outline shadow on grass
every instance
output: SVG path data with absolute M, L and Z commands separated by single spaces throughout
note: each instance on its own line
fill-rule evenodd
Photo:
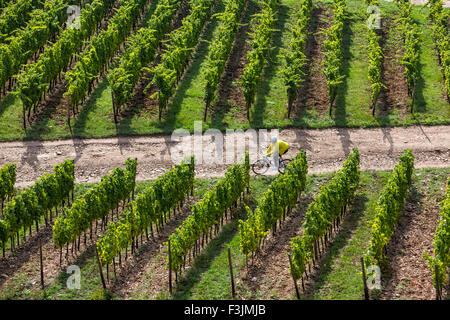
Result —
M 266 65 L 263 71 L 261 84 L 257 91 L 256 101 L 250 116 L 250 122 L 252 127 L 255 128 L 263 127 L 264 119 L 264 112 L 267 106 L 266 95 L 270 90 L 270 84 L 272 79 L 277 75 L 274 69 L 277 65 L 277 57 L 282 46 L 282 35 L 286 30 L 289 17 L 289 7 L 281 4 L 279 7 L 277 21 L 275 28 L 276 30 L 272 36 L 272 45 L 274 49 L 269 51 L 266 61 Z
M 196 79 L 200 72 L 201 65 L 207 58 L 210 42 L 218 25 L 218 18 L 213 17 L 205 27 L 200 37 L 198 46 L 196 48 L 190 63 L 180 81 L 176 90 L 176 92 L 173 98 L 170 102 L 163 121 L 162 121 L 156 125 L 166 133 L 171 133 L 175 128 L 177 115 L 180 113 L 183 102 L 187 95 L 187 91 L 191 88 L 194 80 Z M 212 15 L 223 12 L 224 8 L 223 2 L 219 2 L 213 9 Z
M 345 155 L 349 155 L 351 142 L 349 132 L 346 128 L 347 123 L 347 118 L 345 97 L 347 96 L 348 86 L 348 80 L 350 69 L 350 60 L 354 57 L 350 51 L 350 47 L 353 41 L 354 32 L 353 31 L 354 27 L 350 27 L 350 25 L 354 26 L 361 22 L 355 17 L 349 16 L 344 24 L 343 31 L 343 41 L 342 39 L 343 52 L 342 75 L 344 76 L 344 80 L 338 89 L 338 92 L 334 109 L 335 113 L 335 123 L 338 128 L 338 133 Z
M 240 60 L 248 53 L 245 46 L 249 36 L 248 33 L 250 30 L 252 18 L 259 8 L 254 1 L 249 1 L 244 9 L 244 13 L 241 17 L 240 21 L 241 25 L 235 37 L 235 41 L 227 61 L 224 74 L 222 76 L 218 91 L 218 101 L 211 108 L 211 120 L 213 127 L 221 130 L 225 130 L 227 124 L 223 122 L 225 116 L 232 106 L 229 100 L 233 90 L 232 86 L 237 84 L 232 82 L 239 80 L 242 69 L 240 66 Z M 243 93 L 238 88 L 239 94 Z
M 14 95 L 12 94 L 8 94 L 0 99 L 0 118 L 6 110 L 8 108 L 14 103 L 15 99 Z
M 84 136 L 87 122 L 89 121 L 89 117 L 90 113 L 94 111 L 94 109 L 98 107 L 98 101 L 100 100 L 103 93 L 108 87 L 108 82 L 106 78 L 105 78 L 99 82 L 93 92 L 89 97 L 87 101 L 80 112 L 74 120 L 74 123 L 72 127 L 73 133 L 73 137 L 81 138 Z M 112 105 L 111 107 L 111 115 L 112 113 Z

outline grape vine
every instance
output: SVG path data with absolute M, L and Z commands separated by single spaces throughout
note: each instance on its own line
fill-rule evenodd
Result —
M 190 58 L 198 41 L 199 37 L 208 18 L 215 0 L 191 0 L 191 12 L 183 21 L 183 26 L 169 34 L 168 45 L 161 57 L 161 63 L 153 69 L 154 78 L 153 81 L 158 86 L 159 114 L 159 120 L 161 120 L 162 111 L 166 108 L 168 101 L 172 95 L 176 86 L 188 64 Z
M 67 160 L 60 164 L 55 166 L 54 173 L 45 175 L 36 181 L 35 184 L 24 189 L 7 203 L 3 211 L 3 218 L 0 222 L 0 238 L 4 254 L 5 248 L 5 244 L 8 238 L 11 238 L 11 248 L 14 249 L 14 243 L 15 234 L 19 246 L 19 229 L 23 227 L 25 235 L 26 228 L 30 228 L 30 234 L 33 221 L 36 225 L 36 230 L 38 230 L 38 222 L 43 215 L 47 225 L 48 219 L 52 220 L 52 210 L 54 208 L 57 216 L 57 207 L 62 204 L 64 206 L 65 202 L 70 203 L 70 193 L 73 199 L 74 181 L 74 164 L 73 160 Z
M 209 109 L 210 105 L 216 97 L 216 93 L 230 53 L 232 48 L 234 39 L 238 30 L 239 24 L 239 20 L 242 14 L 244 8 L 248 0 L 226 0 L 226 4 L 225 11 L 217 16 L 220 20 L 220 22 L 216 36 L 210 45 L 210 51 L 209 51 L 206 64 L 205 77 L 206 82 L 205 87 L 205 96 L 204 121 L 206 121 L 208 109 Z
M 119 256 L 119 265 L 121 262 L 121 251 L 128 248 L 131 243 L 133 253 L 135 246 L 135 239 L 145 232 L 148 241 L 148 227 L 153 237 L 153 223 L 159 231 L 164 222 L 170 214 L 170 210 L 176 210 L 181 204 L 193 189 L 194 178 L 195 174 L 194 158 L 192 156 L 190 163 L 185 163 L 175 166 L 171 170 L 160 177 L 142 193 L 137 196 L 123 216 L 116 222 L 110 222 L 104 236 L 97 241 L 97 248 L 102 265 L 107 265 L 114 261 L 115 257 Z
M 302 151 L 296 155 L 294 160 L 287 166 L 283 175 L 278 175 L 276 179 L 270 184 L 269 188 L 262 197 L 257 208 L 253 212 L 247 208 L 248 216 L 247 221 L 239 220 L 240 244 L 241 251 L 247 256 L 250 253 L 254 254 L 259 249 L 268 233 L 271 228 L 276 232 L 276 225 L 278 221 L 284 220 L 285 216 L 296 206 L 298 198 L 305 188 L 306 182 L 306 176 L 308 168 L 306 153 Z
M 289 41 L 287 47 L 282 49 L 284 60 L 283 68 L 281 72 L 287 92 L 288 102 L 288 118 L 290 118 L 292 106 L 298 95 L 298 89 L 304 81 L 304 77 L 305 75 L 303 69 L 308 60 L 304 52 L 308 33 L 308 28 L 313 7 L 312 0 L 302 0 L 299 9 L 294 12 L 294 22 L 291 23 L 289 28 L 290 32 Z
M 395 230 L 399 215 L 403 208 L 407 192 L 412 180 L 412 175 L 414 167 L 414 156 L 411 150 L 407 149 L 401 155 L 398 163 L 395 167 L 379 197 L 375 209 L 375 217 L 372 225 L 371 238 L 369 248 L 366 254 L 366 260 L 369 265 L 383 265 L 385 261 L 384 251 L 386 246 L 389 242 Z
M 359 185 L 359 172 L 360 155 L 358 149 L 354 148 L 345 161 L 342 169 L 338 171 L 327 185 L 321 187 L 313 202 L 309 206 L 305 215 L 305 220 L 303 224 L 303 235 L 291 239 L 292 261 L 292 266 L 291 271 L 295 279 L 303 278 L 303 275 L 306 271 L 306 267 L 311 261 L 315 264 L 318 259 L 320 252 L 320 244 L 322 241 L 322 248 L 327 242 L 333 231 L 336 231 L 347 210 L 347 206 L 354 197 L 355 192 Z
M 242 76 L 241 85 L 246 103 L 247 119 L 250 120 L 250 109 L 255 100 L 256 93 L 260 83 L 262 71 L 268 54 L 271 47 L 271 40 L 276 21 L 276 14 L 278 10 L 279 0 L 262 0 L 262 11 L 252 19 L 252 32 L 251 34 L 252 40 L 250 44 L 252 49 L 247 55 L 247 65 L 244 67 Z
M 206 241 L 214 226 L 217 231 L 223 217 L 227 214 L 227 210 L 231 208 L 233 204 L 237 205 L 237 201 L 242 195 L 249 184 L 249 172 L 250 168 L 249 161 L 249 155 L 246 153 L 244 164 L 235 164 L 228 168 L 224 178 L 221 179 L 214 187 L 204 194 L 203 198 L 192 207 L 192 213 L 173 234 L 168 237 L 171 244 L 171 254 L 169 258 L 171 262 L 171 269 L 177 274 L 181 271 L 181 267 L 185 265 L 187 256 L 190 250 L 194 249 L 193 254 L 199 250 L 200 239 L 204 240 L 206 236 Z
M 90 229 L 91 233 L 90 235 L 92 240 L 93 222 L 102 219 L 103 224 L 107 224 L 108 213 L 114 209 L 118 209 L 118 204 L 135 196 L 134 195 L 137 161 L 129 158 L 126 162 L 126 169 L 116 168 L 109 175 L 102 177 L 101 181 L 75 201 L 69 209 L 66 208 L 60 217 L 55 221 L 53 228 L 53 237 L 54 243 L 57 248 L 61 248 L 65 245 L 71 243 L 75 243 L 78 237 L 78 243 L 82 233 Z

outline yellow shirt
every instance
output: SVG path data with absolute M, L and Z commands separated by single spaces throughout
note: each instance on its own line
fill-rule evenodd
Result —
M 279 155 L 283 155 L 289 147 L 288 143 L 285 142 L 281 140 L 278 140 L 277 142 L 270 145 L 267 150 L 267 155 L 269 156 L 278 151 Z M 270 151 L 273 150 L 272 152 Z

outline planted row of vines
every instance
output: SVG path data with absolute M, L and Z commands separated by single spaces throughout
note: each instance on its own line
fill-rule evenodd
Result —
M 286 215 L 290 213 L 296 206 L 300 194 L 305 190 L 308 165 L 305 152 L 301 151 L 286 168 L 284 174 L 280 175 L 272 182 L 267 190 L 259 201 L 258 207 L 253 211 L 247 208 L 248 216 L 245 221 L 240 220 L 239 230 L 240 234 L 240 249 L 247 257 L 250 252 L 253 256 L 263 243 L 268 234 L 271 228 L 275 234 L 277 222 L 285 219 Z
M 215 186 L 206 192 L 201 200 L 192 207 L 192 214 L 190 214 L 169 238 L 170 251 L 168 257 L 168 263 L 170 268 L 178 275 L 186 264 L 186 259 L 191 251 L 193 258 L 202 246 L 208 242 L 208 236 L 212 239 L 213 228 L 216 234 L 225 217 L 227 219 L 227 211 L 231 211 L 232 206 L 237 206 L 237 201 L 244 195 L 244 191 L 249 188 L 250 173 L 249 154 L 246 153 L 244 164 L 235 164 L 228 168 L 224 178 L 220 179 Z
M 113 110 L 115 122 L 122 106 L 132 97 L 133 89 L 141 77 L 146 68 L 154 59 L 163 38 L 170 29 L 172 21 L 180 7 L 182 2 L 177 0 L 161 0 L 158 4 L 148 24 L 148 27 L 139 29 L 135 34 L 130 37 L 126 44 L 126 48 L 123 55 L 118 60 L 117 66 L 111 69 L 107 76 L 112 92 Z
M 129 203 L 134 196 L 135 183 L 137 164 L 137 160 L 129 158 L 126 162 L 126 169 L 119 168 L 115 168 L 109 175 L 102 177 L 101 181 L 92 188 L 76 199 L 70 208 L 65 208 L 62 214 L 55 222 L 53 226 L 53 239 L 55 247 L 60 248 L 60 258 L 61 260 L 62 246 L 67 245 L 66 249 L 68 253 L 70 243 L 72 243 L 72 248 L 80 248 L 80 238 L 84 232 L 84 239 L 86 244 L 87 233 L 89 229 L 91 241 L 93 234 L 93 222 L 97 228 L 98 219 L 102 219 L 102 227 L 106 226 L 108 222 L 108 213 L 116 210 L 117 216 L 119 213 L 119 204 L 125 201 Z M 76 244 L 78 239 L 78 246 Z
M 53 173 L 45 175 L 37 180 L 33 185 L 22 190 L 7 203 L 2 213 L 2 219 L 0 219 L 0 238 L 4 256 L 6 247 L 7 240 L 10 239 L 11 250 L 14 250 L 15 240 L 17 240 L 17 248 L 20 244 L 19 237 L 19 230 L 23 227 L 23 234 L 25 239 L 27 227 L 31 235 L 31 227 L 35 222 L 37 232 L 40 219 L 44 217 L 47 226 L 52 220 L 52 210 L 55 209 L 55 216 L 58 215 L 58 206 L 64 207 L 70 203 L 70 195 L 73 201 L 74 184 L 74 164 L 73 160 L 68 160 L 56 166 Z
M 142 235 L 145 233 L 147 241 L 149 240 L 149 229 L 152 236 L 154 236 L 153 225 L 156 227 L 156 231 L 160 231 L 163 225 L 170 217 L 170 211 L 173 210 L 175 216 L 176 209 L 182 207 L 184 201 L 188 198 L 190 193 L 192 196 L 195 173 L 194 157 L 191 157 L 190 163 L 184 163 L 175 166 L 169 171 L 157 179 L 131 203 L 126 211 L 119 220 L 110 223 L 104 235 L 97 242 L 97 248 L 100 261 L 103 266 L 107 266 L 112 263 L 115 265 L 115 258 L 119 256 L 119 264 L 121 267 L 122 261 L 122 251 L 125 250 L 125 260 L 128 253 L 128 248 L 131 244 L 131 252 L 138 248 L 138 236 L 141 236 L 141 244 L 142 242 Z
M 304 273 L 308 277 L 307 268 L 308 265 L 310 271 L 311 261 L 315 265 L 319 258 L 321 253 L 321 243 L 323 252 L 328 241 L 331 237 L 333 233 L 337 231 L 344 216 L 347 211 L 347 207 L 354 197 L 355 192 L 359 185 L 359 173 L 360 155 L 358 149 L 354 148 L 345 161 L 342 169 L 336 172 L 330 182 L 320 188 L 312 203 L 309 205 L 305 215 L 302 235 L 291 239 L 292 263 L 291 270 L 294 280 L 302 279 L 302 285 Z
M 62 75 L 72 63 L 74 56 L 82 50 L 85 44 L 99 28 L 102 20 L 114 4 L 115 0 L 94 0 L 88 4 L 81 10 L 79 20 L 79 27 L 69 27 L 64 30 L 53 45 L 47 47 L 36 62 L 28 64 L 23 72 L 18 75 L 17 80 L 17 93 L 22 102 L 24 113 L 28 111 L 28 119 L 32 109 L 34 110 L 45 95 L 55 87 L 57 81 L 60 80 Z

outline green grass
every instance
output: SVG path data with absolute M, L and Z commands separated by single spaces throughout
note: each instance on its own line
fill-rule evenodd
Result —
M 273 49 L 269 54 L 261 85 L 257 95 L 256 103 L 253 107 L 250 122 L 241 116 L 244 112 L 244 106 L 237 105 L 232 101 L 226 101 L 231 107 L 217 119 L 203 123 L 203 131 L 210 128 L 227 129 L 270 128 L 301 127 L 306 128 L 349 127 L 403 126 L 417 124 L 433 125 L 438 124 L 450 124 L 450 107 L 444 98 L 442 74 L 438 66 L 427 19 L 428 8 L 415 7 L 414 16 L 422 32 L 420 36 L 420 50 L 421 78 L 418 84 L 416 99 L 417 104 L 415 114 L 403 116 L 395 109 L 386 114 L 372 116 L 370 108 L 370 91 L 367 76 L 367 63 L 365 21 L 365 6 L 363 1 L 347 0 L 349 11 L 348 22 L 345 29 L 344 45 L 344 81 L 339 89 L 336 107 L 331 118 L 326 111 L 320 112 L 314 108 L 305 110 L 291 119 L 286 119 L 286 94 L 280 72 L 282 64 L 281 47 L 286 47 L 289 33 L 288 27 L 292 14 L 298 2 L 294 0 L 281 0 L 277 26 L 274 34 Z M 141 104 L 135 105 L 131 115 L 123 120 L 116 126 L 113 121 L 112 110 L 111 90 L 106 80 L 100 82 L 88 101 L 80 110 L 80 114 L 71 121 L 72 134 L 67 124 L 65 110 L 56 111 L 62 106 L 58 105 L 47 111 L 51 116 L 42 115 L 38 122 L 25 132 L 22 128 L 21 109 L 21 102 L 11 94 L 0 102 L 0 141 L 23 140 L 49 140 L 73 138 L 97 138 L 121 135 L 136 135 L 162 133 L 170 133 L 178 127 L 193 131 L 194 121 L 202 119 L 205 78 L 204 73 L 209 46 L 217 31 L 217 19 L 213 18 L 206 26 L 191 63 L 180 82 L 173 98 L 162 121 L 158 122 L 158 110 L 146 110 Z M 392 3 L 381 2 L 382 15 L 395 17 L 396 6 Z M 218 0 L 214 13 L 222 12 L 224 8 L 223 1 Z M 247 11 L 244 15 L 244 23 L 248 23 L 252 17 Z M 250 11 L 255 11 L 255 2 L 251 0 Z M 330 0 L 323 0 L 323 4 L 330 5 Z M 231 86 L 239 86 L 235 82 Z

